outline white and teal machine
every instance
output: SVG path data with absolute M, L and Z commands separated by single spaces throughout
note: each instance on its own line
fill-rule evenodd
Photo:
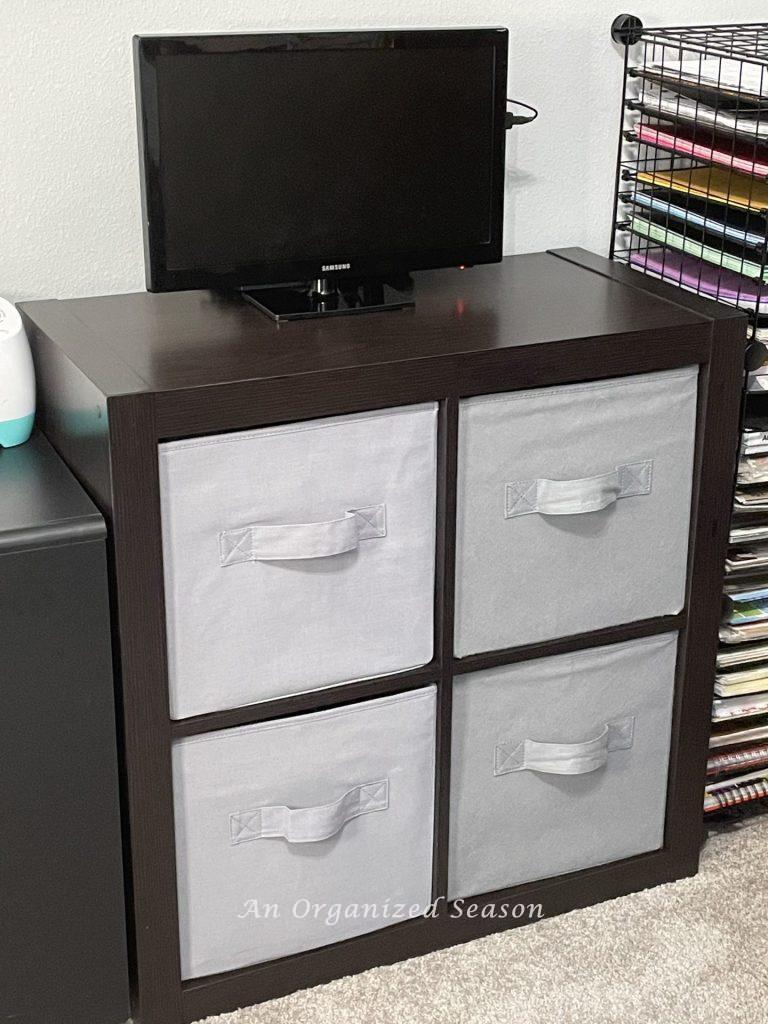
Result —
M 35 411 L 35 388 L 34 369 L 31 354 L 21 318 L 13 304 L 0 297 L 0 447 L 11 447 L 25 442 L 31 434 Z

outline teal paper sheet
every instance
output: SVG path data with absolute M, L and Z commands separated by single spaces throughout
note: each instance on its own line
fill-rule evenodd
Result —
M 766 236 L 727 223 L 709 215 L 704 215 L 692 209 L 679 205 L 652 193 L 638 191 L 632 197 L 632 202 L 646 209 L 663 214 L 672 218 L 692 225 L 698 229 L 724 237 L 737 243 L 761 246 L 766 243 Z

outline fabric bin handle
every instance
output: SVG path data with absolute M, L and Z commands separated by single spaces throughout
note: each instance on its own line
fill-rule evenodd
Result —
M 327 804 L 307 807 L 292 808 L 282 805 L 266 806 L 230 814 L 230 836 L 232 845 L 264 838 L 282 838 L 291 843 L 306 843 L 323 841 L 339 833 L 348 821 L 364 814 L 387 809 L 389 802 L 388 778 L 356 786 L 335 801 Z
M 349 510 L 340 518 L 322 522 L 283 524 L 254 524 L 241 528 L 222 531 L 219 535 L 220 564 L 224 566 L 251 561 L 301 560 L 333 556 L 356 549 L 360 541 L 386 536 L 386 505 L 380 504 Z
M 548 743 L 527 739 L 519 743 L 503 742 L 495 747 L 494 775 L 498 776 L 526 770 L 549 774 L 572 775 L 589 773 L 603 767 L 607 762 L 609 752 L 631 748 L 633 744 L 635 717 L 631 716 L 608 722 L 595 738 L 580 743 Z
M 568 480 L 538 479 L 513 481 L 505 485 L 505 508 L 504 515 L 507 519 L 535 513 L 546 515 L 568 515 L 588 513 L 606 508 L 621 498 L 651 493 L 653 460 L 618 465 L 614 470 L 597 476 Z

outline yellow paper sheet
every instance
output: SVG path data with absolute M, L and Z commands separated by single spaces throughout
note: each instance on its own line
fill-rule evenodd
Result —
M 637 179 L 645 183 L 671 189 L 697 197 L 709 199 L 749 211 L 768 209 L 768 183 L 761 182 L 751 176 L 713 167 L 699 167 L 699 168 L 671 171 L 637 172 Z

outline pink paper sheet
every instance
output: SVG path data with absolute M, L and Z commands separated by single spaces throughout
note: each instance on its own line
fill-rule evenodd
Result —
M 735 169 L 759 178 L 768 179 L 768 162 L 757 158 L 751 145 L 737 144 L 733 151 L 730 145 L 725 149 L 718 149 L 706 144 L 697 142 L 684 134 L 663 130 L 651 125 L 638 123 L 635 127 L 635 133 L 641 142 L 657 145 L 661 148 L 695 158 Z
M 704 262 L 696 258 L 660 248 L 630 254 L 630 264 L 657 274 L 673 284 L 681 284 L 709 297 L 746 308 L 754 308 L 759 298 L 760 312 L 768 312 L 768 287 L 760 288 L 756 281 Z

